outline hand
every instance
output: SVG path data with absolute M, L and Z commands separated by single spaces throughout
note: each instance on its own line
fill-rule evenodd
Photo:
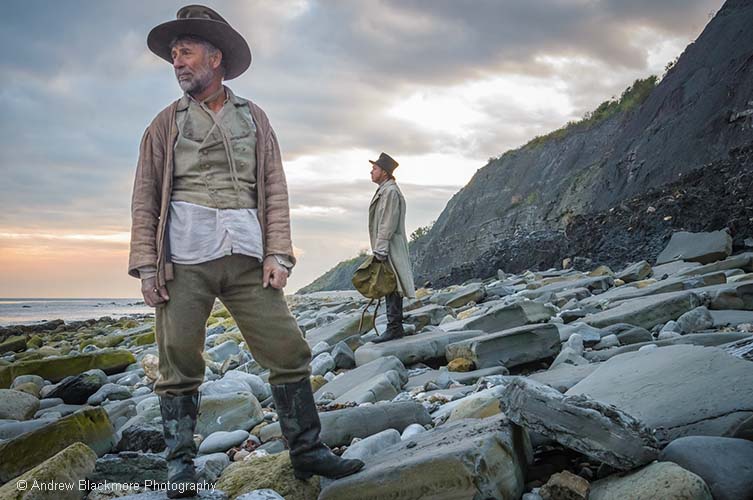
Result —
M 280 264 L 274 256 L 269 256 L 264 259 L 263 266 L 263 287 L 266 288 L 271 285 L 274 289 L 283 289 L 286 285 L 289 272 L 285 267 Z
M 379 254 L 380 253 L 375 253 L 373 254 L 375 259 L 380 262 L 383 262 L 387 260 L 387 255 Z
M 141 291 L 146 304 L 151 307 L 155 307 L 168 301 L 169 297 L 166 287 L 156 287 L 156 277 L 144 279 L 141 282 Z

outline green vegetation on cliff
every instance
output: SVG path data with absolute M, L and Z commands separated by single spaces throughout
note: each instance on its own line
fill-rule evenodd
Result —
M 630 86 L 625 89 L 619 99 L 613 99 L 602 102 L 595 110 L 587 112 L 581 120 L 568 122 L 565 126 L 542 136 L 538 136 L 527 143 L 524 147 L 534 148 L 549 141 L 565 137 L 570 132 L 576 129 L 587 130 L 592 126 L 618 113 L 633 109 L 645 101 L 655 87 L 658 80 L 656 76 L 652 75 L 644 79 L 638 79 Z

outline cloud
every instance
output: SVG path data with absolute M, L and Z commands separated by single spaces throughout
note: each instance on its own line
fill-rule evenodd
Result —
M 658 72 L 700 32 L 722 0 L 619 0 L 382 0 L 309 0 L 243 1 L 217 0 L 211 3 L 250 41 L 254 60 L 250 71 L 228 84 L 237 94 L 253 99 L 266 110 L 280 139 L 290 183 L 295 236 L 309 267 L 319 273 L 363 246 L 365 209 L 373 187 L 366 181 L 368 159 L 385 150 L 401 159 L 400 179 L 410 201 L 409 226 L 416 227 L 435 219 L 453 192 L 490 158 L 577 118 L 639 78 Z M 4 109 L 0 124 L 0 233 L 19 227 L 37 231 L 47 230 L 128 232 L 130 191 L 140 136 L 152 117 L 180 93 L 169 65 L 149 52 L 144 41 L 151 27 L 174 17 L 183 0 L 110 2 L 74 0 L 64 2 L 11 0 L 3 6 L 0 35 L 0 103 Z M 331 252 L 314 248 L 329 240 L 336 242 Z

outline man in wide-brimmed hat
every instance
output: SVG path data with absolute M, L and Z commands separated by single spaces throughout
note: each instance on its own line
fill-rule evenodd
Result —
M 376 161 L 369 160 L 372 166 L 370 179 L 379 186 L 371 201 L 369 208 L 369 234 L 373 256 L 379 260 L 388 262 L 397 279 L 397 289 L 385 297 L 388 323 L 386 331 L 372 342 L 379 343 L 404 337 L 403 322 L 403 297 L 415 298 L 415 292 L 405 227 L 406 205 L 405 199 L 395 180 L 393 173 L 399 164 L 388 154 L 382 152 Z
M 145 303 L 156 308 L 156 337 L 159 353 L 159 377 L 153 389 L 159 395 L 168 455 L 168 497 L 191 496 L 197 488 L 193 459 L 197 451 L 193 438 L 199 404 L 198 389 L 204 378 L 205 325 L 217 297 L 221 300 L 235 320 L 255 360 L 269 371 L 269 379 L 282 431 L 287 440 L 296 477 L 304 479 L 314 474 L 335 478 L 354 473 L 364 465 L 360 460 L 345 460 L 333 454 L 319 439 L 320 425 L 309 380 L 311 352 L 285 302 L 282 289 L 295 262 L 291 240 L 288 195 L 277 138 L 264 111 L 252 102 L 237 96 L 221 82 L 240 76 L 251 64 L 251 53 L 245 39 L 214 11 L 198 4 L 180 8 L 176 19 L 159 25 L 150 32 L 147 40 L 150 50 L 171 64 L 184 95 L 159 113 L 148 127 L 142 139 L 132 198 L 132 226 L 129 273 L 141 279 Z

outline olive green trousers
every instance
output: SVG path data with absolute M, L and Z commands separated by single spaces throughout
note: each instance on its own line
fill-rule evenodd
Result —
M 261 366 L 270 370 L 269 383 L 276 384 L 297 382 L 310 375 L 311 351 L 288 307 L 282 290 L 262 286 L 262 264 L 256 259 L 238 253 L 195 265 L 174 265 L 174 279 L 167 283 L 169 301 L 156 307 L 156 338 L 159 354 L 159 377 L 154 388 L 155 394 L 176 396 L 194 394 L 204 380 L 205 366 L 203 355 L 207 319 L 211 313 L 216 298 L 220 299 L 235 320 L 252 355 Z

